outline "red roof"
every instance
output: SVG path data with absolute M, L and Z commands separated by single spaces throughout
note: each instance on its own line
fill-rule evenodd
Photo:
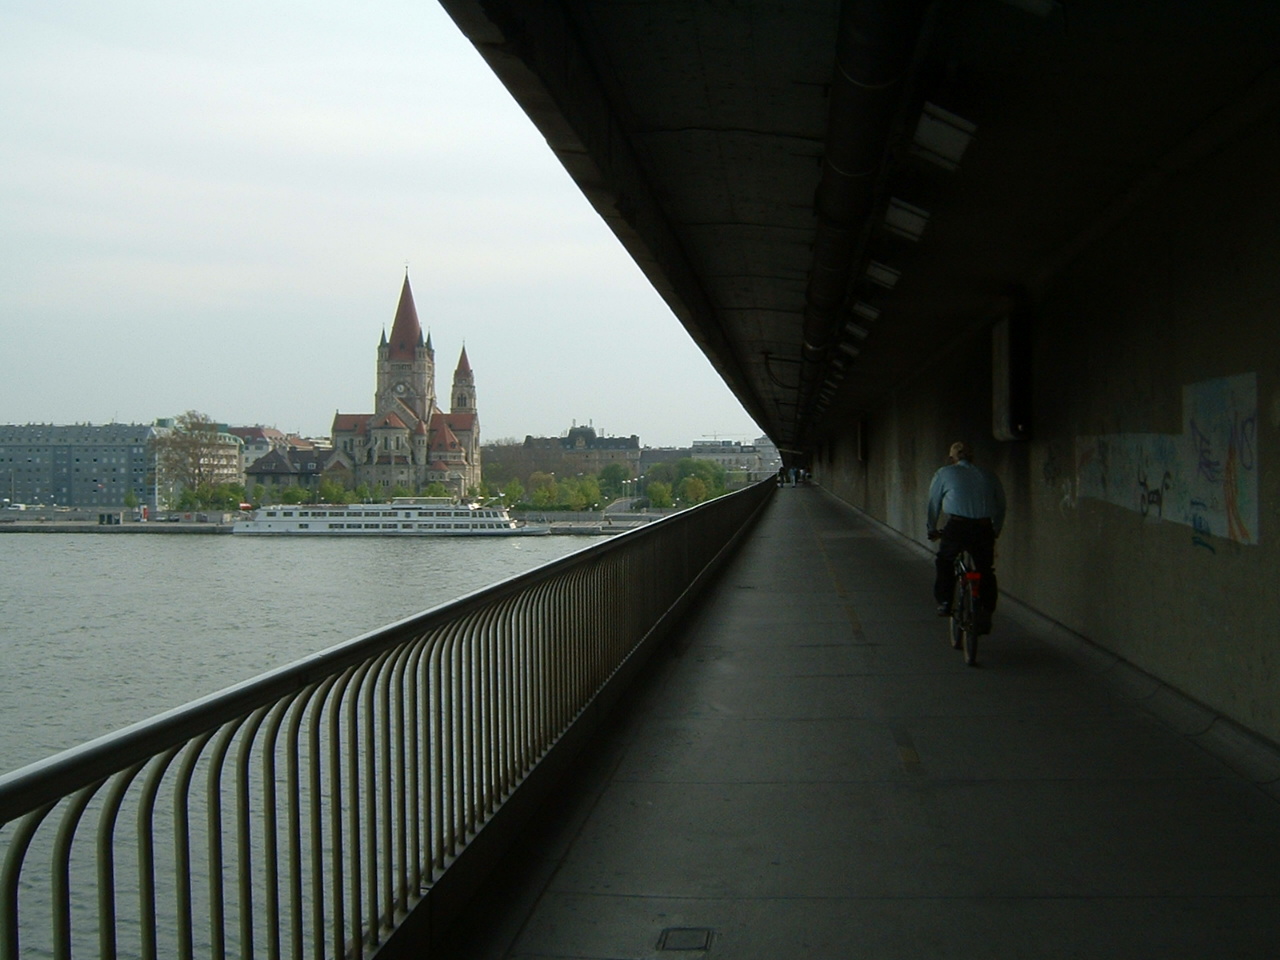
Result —
M 450 413 L 445 415 L 445 421 L 453 431 L 473 431 L 475 428 L 475 422 L 477 418 L 477 414 L 471 413 Z
M 229 427 L 227 432 L 244 440 L 256 440 L 261 439 L 270 440 L 285 439 L 284 434 L 277 429 L 259 426 L 251 427 Z
M 459 445 L 456 436 L 442 416 L 436 416 L 432 418 L 431 431 L 431 441 L 430 446 L 432 450 L 442 450 L 457 449 Z
M 373 424 L 374 429 L 378 428 L 389 427 L 401 429 L 408 429 L 407 425 L 399 415 L 393 411 L 388 411 Z
M 393 361 L 411 362 L 415 360 L 417 348 L 422 345 L 422 333 L 415 307 L 407 272 L 404 281 L 391 333 L 389 359 Z
M 367 414 L 349 414 L 335 413 L 332 429 L 335 432 L 349 432 L 364 433 L 371 415 Z
M 466 351 L 465 344 L 462 349 L 460 358 L 455 372 L 466 373 L 470 373 L 471 371 Z

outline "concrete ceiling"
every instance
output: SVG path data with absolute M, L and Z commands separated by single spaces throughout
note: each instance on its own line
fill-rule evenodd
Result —
M 1276 103 L 1280 4 L 1239 2 L 992 0 L 911 0 L 675 2 L 671 0 L 441 0 L 443 5 L 530 116 L 573 177 L 749 412 L 780 446 L 802 452 L 840 424 L 873 408 L 955 339 L 991 322 L 1019 296 L 1035 297 L 1089 243 L 1125 217 L 1169 175 Z

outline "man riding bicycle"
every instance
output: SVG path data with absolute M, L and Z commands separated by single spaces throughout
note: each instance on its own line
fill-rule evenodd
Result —
M 982 578 L 985 613 L 994 612 L 997 594 L 994 566 L 994 546 L 1003 526 L 1006 504 L 1003 487 L 997 475 L 973 463 L 972 447 L 966 442 L 958 441 L 950 445 L 949 464 L 937 469 L 930 486 L 927 517 L 928 540 L 941 540 L 935 560 L 936 572 L 934 591 L 938 616 L 950 616 L 954 584 L 954 560 L 962 550 L 968 550 Z M 942 513 L 949 519 L 940 531 L 937 524 Z

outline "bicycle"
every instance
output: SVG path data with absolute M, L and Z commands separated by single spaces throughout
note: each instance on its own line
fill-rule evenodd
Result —
M 978 636 L 990 632 L 990 614 L 982 598 L 982 574 L 977 569 L 971 554 L 963 549 L 955 558 L 955 577 L 951 615 L 948 626 L 952 649 L 963 649 L 965 663 L 970 666 L 977 666 Z

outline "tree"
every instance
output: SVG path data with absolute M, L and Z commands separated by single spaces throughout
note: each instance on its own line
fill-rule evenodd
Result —
M 502 492 L 508 506 L 512 506 L 522 501 L 525 495 L 525 489 L 518 479 L 512 479 L 507 483 Z
M 322 478 L 318 487 L 319 503 L 341 504 L 349 502 L 350 494 L 342 484 L 332 478 Z
M 558 492 L 557 485 L 553 480 L 549 485 L 545 484 L 535 487 L 532 493 L 532 502 L 535 507 L 546 508 L 558 503 Z
M 702 502 L 707 499 L 708 490 L 707 485 L 700 477 L 693 475 L 683 477 L 678 487 L 680 499 L 687 504 L 694 505 Z
M 173 426 L 153 440 L 157 471 L 171 489 L 180 490 L 179 503 L 199 498 L 199 490 L 203 487 L 210 491 L 217 483 L 226 479 L 229 444 L 220 434 L 217 423 L 205 414 L 190 410 L 175 418 Z
M 213 509 L 218 510 L 236 510 L 245 498 L 244 488 L 239 484 L 230 483 L 212 484 L 205 483 L 195 488 L 183 488 L 173 504 L 179 510 Z
M 304 487 L 296 485 L 288 485 L 279 491 L 279 502 L 283 504 L 295 505 L 307 502 L 309 498 L 309 491 Z
M 569 478 L 557 483 L 558 495 L 554 502 L 558 505 L 564 506 L 573 511 L 581 511 L 586 509 L 588 502 L 581 480 Z
M 579 487 L 586 507 L 593 509 L 601 503 L 602 495 L 600 484 L 594 475 L 588 475 L 580 478 Z
M 622 464 L 618 463 L 609 463 L 602 468 L 599 475 L 599 486 L 604 497 L 608 499 L 615 499 L 621 495 L 623 483 L 631 478 L 630 470 Z
M 451 494 L 448 488 L 440 481 L 433 481 L 425 487 L 423 491 L 423 496 L 434 497 L 450 497 Z
M 676 470 L 678 478 L 682 481 L 685 477 L 696 476 L 706 484 L 708 496 L 719 496 L 726 492 L 726 472 L 723 466 L 713 461 L 693 458 L 683 458 L 676 463 Z
M 665 462 L 652 465 L 646 473 L 646 479 L 650 482 L 656 481 L 664 483 L 670 486 L 675 484 L 680 478 L 676 472 L 676 468 L 671 464 Z
M 656 508 L 669 507 L 673 505 L 671 484 L 658 480 L 653 480 L 646 485 L 646 492 L 652 506 Z

